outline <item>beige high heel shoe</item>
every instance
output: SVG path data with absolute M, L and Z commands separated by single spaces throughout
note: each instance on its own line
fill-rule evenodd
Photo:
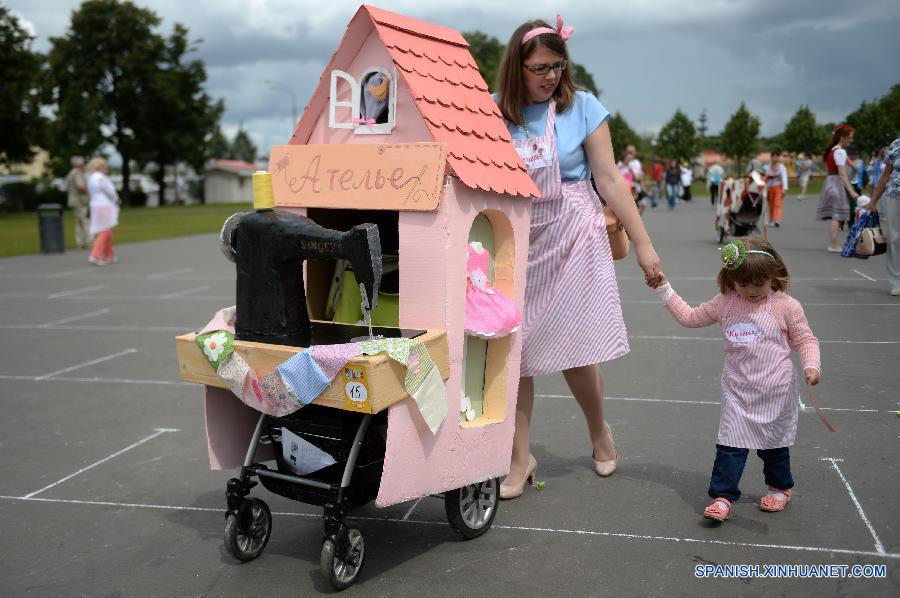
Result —
M 615 472 L 617 466 L 618 454 L 617 449 L 615 449 L 615 443 L 612 430 L 607 421 L 604 421 L 604 425 L 612 443 L 613 442 L 615 458 L 609 461 L 599 461 L 593 458 L 593 452 L 592 457 L 594 464 L 594 470 L 596 474 L 602 477 L 607 477 L 611 475 Z
M 529 455 L 529 464 L 525 475 L 518 484 L 515 483 L 507 484 L 508 478 L 500 485 L 500 499 L 505 500 L 517 498 L 523 494 L 526 482 L 532 485 L 536 483 L 536 475 L 537 463 L 533 455 Z

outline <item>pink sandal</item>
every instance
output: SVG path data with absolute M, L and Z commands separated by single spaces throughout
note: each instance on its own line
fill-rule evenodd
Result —
M 705 509 L 703 515 L 705 518 L 717 521 L 722 522 L 730 518 L 732 513 L 732 503 L 728 500 L 722 497 L 717 497 Z
M 767 512 L 777 512 L 783 510 L 792 497 L 792 489 L 782 490 L 769 486 L 769 493 L 761 498 L 759 505 L 760 510 Z

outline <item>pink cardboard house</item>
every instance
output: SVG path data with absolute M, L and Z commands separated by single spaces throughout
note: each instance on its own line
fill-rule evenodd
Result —
M 274 147 L 270 159 L 276 206 L 302 213 L 326 227 L 345 230 L 354 225 L 375 220 L 382 232 L 383 251 L 397 255 L 399 283 L 395 323 L 398 327 L 446 331 L 450 368 L 446 384 L 448 415 L 433 433 L 410 398 L 388 406 L 387 446 L 377 505 L 384 506 L 507 474 L 509 465 L 521 350 L 520 333 L 488 340 L 467 336 L 464 329 L 468 244 L 476 240 L 491 252 L 493 285 L 522 308 L 532 199 L 539 194 L 514 148 L 500 113 L 459 32 L 363 5 L 352 19 L 341 42 L 322 75 L 288 145 Z M 335 269 L 307 262 L 306 283 L 310 315 L 326 319 L 327 286 Z M 411 157 L 423 157 L 421 171 L 389 167 L 394 155 L 406 165 Z

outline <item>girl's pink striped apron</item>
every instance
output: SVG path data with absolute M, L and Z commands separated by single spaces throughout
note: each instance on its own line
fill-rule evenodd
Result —
M 772 313 L 772 294 L 767 295 L 765 312 L 728 317 L 738 295 L 735 291 L 731 296 L 722 314 L 721 325 L 725 342 L 725 364 L 722 376 L 722 395 L 720 421 L 717 443 L 735 448 L 766 449 L 780 448 L 793 445 L 796 433 L 799 409 L 799 381 L 791 357 L 791 349 Z
M 548 109 L 546 129 L 543 136 L 525 139 L 512 139 L 517 150 L 527 151 L 536 144 L 549 149 L 550 165 L 528 171 L 541 193 L 541 198 L 533 201 L 527 269 L 523 329 L 522 376 L 535 376 L 610 360 L 625 354 L 629 349 L 612 259 L 601 204 L 589 181 L 562 182 L 555 140 L 555 101 L 551 100 Z

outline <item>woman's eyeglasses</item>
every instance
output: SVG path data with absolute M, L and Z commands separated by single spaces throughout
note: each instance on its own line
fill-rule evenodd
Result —
M 524 68 L 525 68 L 537 76 L 544 76 L 552 69 L 556 74 L 566 69 L 567 65 L 567 60 L 562 60 L 552 64 L 535 64 L 533 65 L 523 64 Z

